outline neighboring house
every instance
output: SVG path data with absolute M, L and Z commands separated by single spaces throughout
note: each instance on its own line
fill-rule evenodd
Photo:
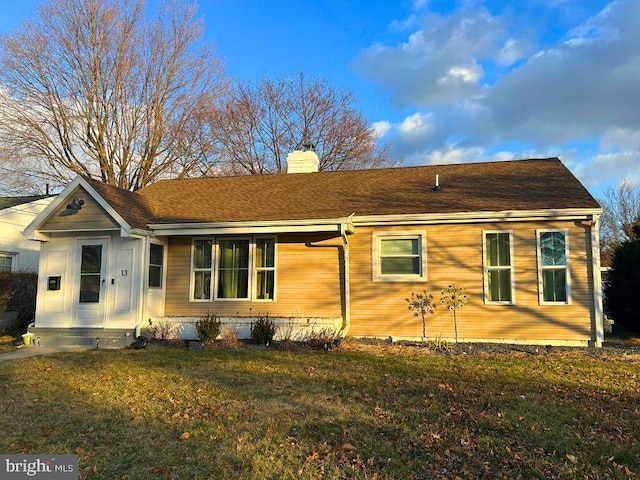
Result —
M 22 234 L 23 230 L 54 199 L 49 196 L 28 196 L 24 197 L 0 197 L 0 273 L 6 272 L 27 271 L 38 272 L 38 267 L 40 244 L 27 240 Z M 0 312 L 0 329 L 9 328 L 15 318 L 15 312 Z
M 281 336 L 330 327 L 338 334 L 399 339 L 419 339 L 422 335 L 422 320 L 409 312 L 406 297 L 427 290 L 439 304 L 440 290 L 452 283 L 465 288 L 470 301 L 457 315 L 458 340 L 559 345 L 602 346 L 603 334 L 598 229 L 601 208 L 558 158 L 354 171 L 317 172 L 318 158 L 313 151 L 295 152 L 288 156 L 288 174 L 173 180 L 160 181 L 134 193 L 78 176 L 24 231 L 28 237 L 43 242 L 35 333 L 45 343 L 52 332 L 86 336 L 104 346 L 103 336 L 111 334 L 130 343 L 143 327 L 163 321 L 180 325 L 183 337 L 194 337 L 193 323 L 208 311 L 215 314 L 246 338 L 254 318 L 267 315 L 282 326 Z M 441 305 L 427 319 L 427 337 L 454 339 L 452 314 Z
M 47 196 L 29 196 L 25 197 L 0 197 L 0 272 L 8 272 L 20 270 L 37 272 L 40 247 L 38 243 L 25 239 L 22 232 L 27 225 L 52 202 L 53 197 Z

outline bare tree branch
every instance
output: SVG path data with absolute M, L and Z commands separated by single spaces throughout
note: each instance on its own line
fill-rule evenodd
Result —
M 213 135 L 217 141 L 219 164 L 227 165 L 227 172 L 234 174 L 280 173 L 286 169 L 286 154 L 306 143 L 314 144 L 320 160 L 319 170 L 367 169 L 394 165 L 387 157 L 387 147 L 378 148 L 376 134 L 365 118 L 354 106 L 355 101 L 351 92 L 335 90 L 327 81 L 317 78 L 307 78 L 303 72 L 293 77 L 278 79 L 264 78 L 256 82 L 240 83 L 232 92 L 220 108 L 210 114 Z
M 606 266 L 610 265 L 614 250 L 621 244 L 632 239 L 634 234 L 634 226 L 640 225 L 640 186 L 625 180 L 619 184 L 606 190 L 604 198 L 599 200 L 604 212 L 601 217 L 600 236 L 602 259 L 602 264 Z
M 160 178 L 197 175 L 207 168 L 211 157 L 212 141 L 206 141 L 208 128 L 202 105 L 216 101 L 226 87 L 221 63 L 209 45 L 200 46 L 203 26 L 197 17 L 195 5 L 185 0 L 173 0 L 162 3 L 153 16 L 145 12 L 145 0 L 48 0 L 41 7 L 37 18 L 3 40 L 0 79 L 5 89 L 0 96 L 0 158 L 32 158 L 40 162 L 42 172 L 65 183 L 75 174 L 87 175 L 126 189 L 136 190 Z

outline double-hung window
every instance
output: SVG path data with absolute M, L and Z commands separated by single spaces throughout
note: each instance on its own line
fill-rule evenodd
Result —
M 164 255 L 164 249 L 163 245 L 151 243 L 150 245 L 149 260 L 149 273 L 148 286 L 152 288 L 162 288 Z
M 274 298 L 275 280 L 275 238 L 256 238 L 255 243 L 255 296 L 257 300 L 270 300 Z
M 372 281 L 406 282 L 417 281 L 426 281 L 426 234 L 423 230 L 402 232 L 374 233 L 372 237 Z
M 568 254 L 568 247 L 567 234 L 566 230 L 538 230 L 537 235 L 539 300 L 541 304 L 565 304 L 570 303 L 570 280 Z
M 483 234 L 484 266 L 484 279 L 485 303 L 510 304 L 515 303 L 514 282 L 513 249 L 512 231 L 485 231 Z
M 275 293 L 275 237 L 243 237 L 239 238 L 199 239 L 193 240 L 192 257 L 192 268 L 191 299 L 195 301 L 228 300 L 264 300 L 273 301 Z
M 212 260 L 212 255 L 213 239 L 198 239 L 193 241 L 192 258 L 192 300 L 211 300 L 211 295 L 212 291 L 211 286 L 213 277 L 212 272 L 213 265 Z
M 9 273 L 12 271 L 13 267 L 13 260 L 14 256 L 13 255 L 5 254 L 0 254 L 0 273 Z

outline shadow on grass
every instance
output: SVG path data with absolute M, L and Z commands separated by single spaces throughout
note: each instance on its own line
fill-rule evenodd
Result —
M 488 357 L 428 355 L 412 356 L 358 352 L 307 352 L 187 351 L 170 349 L 154 351 L 98 351 L 13 362 L 0 375 L 3 396 L 0 450 L 10 453 L 80 453 L 80 469 L 91 478 L 296 478 L 402 478 L 430 478 L 438 475 L 480 478 L 503 472 L 509 477 L 546 478 L 608 474 L 615 477 L 626 468 L 636 472 L 640 465 L 636 435 L 639 428 L 640 391 L 633 377 L 639 361 L 614 363 L 596 359 L 569 359 L 559 356 Z

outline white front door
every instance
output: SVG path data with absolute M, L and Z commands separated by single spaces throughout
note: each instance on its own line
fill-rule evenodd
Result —
M 102 328 L 104 324 L 105 305 L 107 285 L 106 272 L 108 249 L 108 241 L 104 239 L 79 240 L 77 244 L 76 282 L 74 295 L 75 299 L 75 306 L 72 327 L 79 328 Z

